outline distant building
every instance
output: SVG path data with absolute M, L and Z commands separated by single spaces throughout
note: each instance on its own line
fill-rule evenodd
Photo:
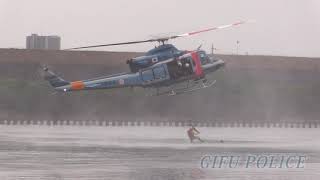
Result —
M 61 38 L 58 36 L 39 36 L 36 34 L 32 34 L 31 36 L 27 36 L 26 41 L 26 48 L 29 49 L 36 49 L 53 50 L 60 50 L 61 44 Z

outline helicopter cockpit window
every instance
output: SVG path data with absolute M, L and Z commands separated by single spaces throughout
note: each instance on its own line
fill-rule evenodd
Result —
M 210 59 L 206 53 L 205 52 L 201 52 L 199 53 L 201 64 L 204 65 L 208 63 L 210 63 Z

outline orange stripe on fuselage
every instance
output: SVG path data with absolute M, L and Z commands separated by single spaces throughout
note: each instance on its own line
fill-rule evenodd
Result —
M 82 81 L 74 81 L 76 82 L 71 82 L 71 89 L 74 90 L 80 90 L 84 89 L 85 85 Z

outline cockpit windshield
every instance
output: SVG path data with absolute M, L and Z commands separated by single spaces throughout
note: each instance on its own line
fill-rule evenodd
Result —
M 212 62 L 212 61 L 209 57 L 204 51 L 200 51 L 199 53 L 200 61 L 201 59 L 201 64 L 204 65 Z

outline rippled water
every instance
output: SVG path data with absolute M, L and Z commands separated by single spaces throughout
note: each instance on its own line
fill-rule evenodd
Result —
M 186 136 L 186 129 L 181 127 L 87 127 L 81 126 L 67 127 L 56 126 L 52 127 L 44 126 L 0 126 L 0 179 L 114 179 L 145 180 L 149 179 L 156 180 L 169 179 L 173 180 L 178 179 L 259 179 L 265 180 L 300 179 L 320 179 L 320 133 L 319 129 L 241 128 L 199 128 L 202 138 L 207 142 L 190 144 Z M 301 169 L 292 169 L 224 168 L 211 168 L 203 169 L 200 165 L 200 159 L 205 155 L 214 155 L 237 155 L 244 157 L 250 154 L 258 155 L 273 154 L 289 155 L 300 154 L 307 156 L 306 167 Z

